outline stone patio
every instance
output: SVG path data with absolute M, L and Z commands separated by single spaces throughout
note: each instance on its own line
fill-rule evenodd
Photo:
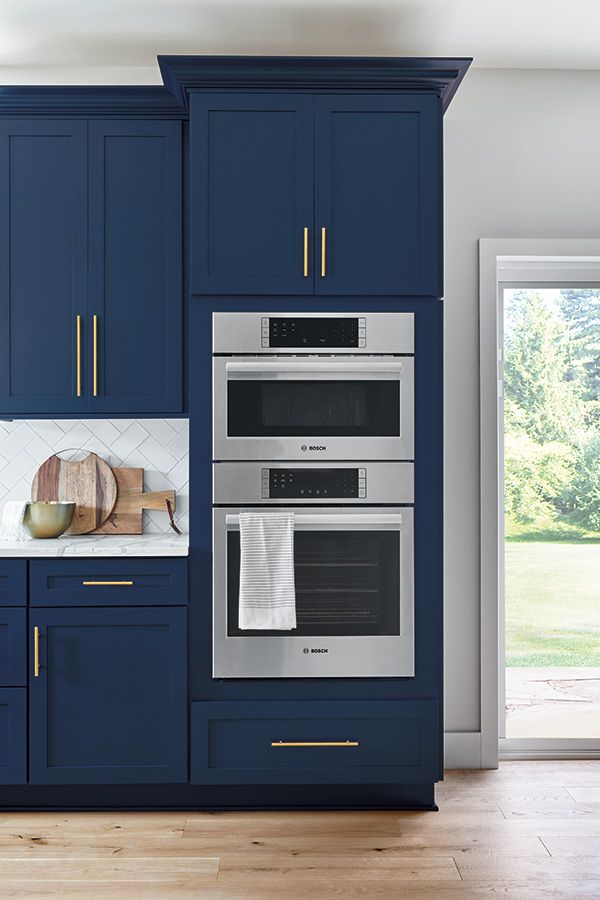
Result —
M 600 667 L 508 667 L 506 671 L 506 738 L 573 738 L 600 739 Z

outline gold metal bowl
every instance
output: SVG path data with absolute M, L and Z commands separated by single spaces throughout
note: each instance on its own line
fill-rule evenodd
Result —
M 23 521 L 25 527 L 32 537 L 37 539 L 56 538 L 63 534 L 70 526 L 76 503 L 67 501 L 32 501 L 27 504 Z

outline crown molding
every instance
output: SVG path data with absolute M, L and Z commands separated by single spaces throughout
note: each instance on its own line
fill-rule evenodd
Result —
M 87 118 L 110 117 L 177 119 L 187 118 L 187 111 L 167 88 L 162 86 L 126 86 L 0 86 L 0 115 L 13 117 L 80 116 Z
M 192 56 L 158 56 L 159 66 L 165 87 L 172 93 L 181 106 L 188 107 L 188 92 L 195 90 L 261 90 L 354 91 L 367 90 L 434 93 L 441 98 L 444 112 L 449 104 L 472 61 L 472 58 L 319 57 Z

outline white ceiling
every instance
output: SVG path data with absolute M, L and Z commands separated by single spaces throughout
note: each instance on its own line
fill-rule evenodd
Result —
M 153 0 L 0 0 L 0 83 L 44 81 L 59 83 L 93 81 L 144 83 L 160 81 L 156 63 L 157 54 L 211 53 L 218 54 L 422 55 L 475 57 L 474 66 L 486 67 L 600 69 L 600 0 Z

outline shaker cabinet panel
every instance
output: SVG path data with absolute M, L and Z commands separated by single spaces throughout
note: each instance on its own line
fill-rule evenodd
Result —
M 26 608 L 0 608 L 0 687 L 17 686 L 23 686 L 27 684 L 26 661 Z
M 182 403 L 182 370 L 181 145 L 181 126 L 180 122 L 142 121 L 91 121 L 89 127 L 90 244 L 89 248 L 90 288 L 87 371 L 92 411 L 119 412 L 127 411 L 152 412 L 180 411 Z
M 315 223 L 319 240 L 319 259 L 315 285 L 316 294 L 423 294 L 436 295 L 440 292 L 439 267 L 441 252 L 441 154 L 438 131 L 441 112 L 437 97 L 397 95 L 328 95 L 315 97 Z
M 193 93 L 191 99 L 192 253 L 192 293 L 274 294 L 312 294 L 313 194 L 313 99 L 311 95 L 267 94 L 211 94 Z
M 81 378 L 78 385 L 77 319 L 79 315 L 80 341 L 84 339 L 87 292 L 87 181 L 86 161 L 87 125 L 86 121 L 38 120 L 0 120 L 0 319 L 0 413 L 52 413 L 85 411 L 86 401 Z
M 26 687 L 18 688 L 0 688 L 0 785 L 13 784 L 25 784 L 27 777 L 27 751 L 26 712 L 27 706 Z
M 37 609 L 30 612 L 30 782 L 36 784 L 173 783 L 187 780 L 186 608 Z M 36 673 L 35 626 L 39 631 Z

